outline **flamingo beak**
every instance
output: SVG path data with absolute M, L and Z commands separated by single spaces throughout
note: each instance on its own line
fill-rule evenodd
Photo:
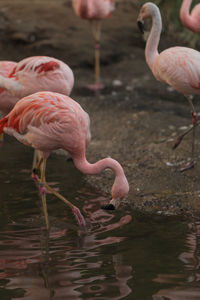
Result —
M 144 30 L 144 23 L 140 20 L 137 21 L 137 22 L 139 30 L 140 30 L 143 35 L 145 31 Z
M 120 199 L 112 199 L 109 204 L 101 206 L 102 209 L 109 210 L 115 210 L 117 207 L 118 209 L 118 207 L 120 203 Z
M 109 204 L 101 206 L 102 209 L 107 210 L 115 210 L 115 206 L 112 204 Z

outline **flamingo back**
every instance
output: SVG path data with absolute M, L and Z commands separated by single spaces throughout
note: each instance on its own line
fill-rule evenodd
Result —
M 18 100 L 18 98 L 11 95 L 5 90 L 0 88 L 0 110 L 3 114 L 7 114 L 13 107 Z M 4 76 L 5 77 L 9 77 L 9 75 L 16 66 L 17 64 L 16 62 L 8 61 L 0 61 L 0 75 Z
M 26 97 L 18 101 L 13 110 L 4 118 L 0 122 L 0 130 L 1 132 L 7 128 L 11 129 L 24 136 L 24 144 L 28 145 L 45 152 L 49 152 L 56 149 L 62 148 L 71 153 L 77 153 L 80 149 L 84 150 L 87 144 L 90 140 L 90 122 L 88 114 L 84 111 L 78 103 L 67 96 L 51 92 L 39 92 Z
M 43 56 L 35 56 L 26 58 L 19 62 L 9 75 L 9 77 L 17 81 L 22 85 L 22 89 L 16 92 L 18 97 L 22 98 L 23 97 L 39 91 L 51 91 L 61 93 L 66 95 L 70 94 L 73 87 L 74 82 L 74 78 L 72 70 L 63 62 L 57 59 L 51 57 Z

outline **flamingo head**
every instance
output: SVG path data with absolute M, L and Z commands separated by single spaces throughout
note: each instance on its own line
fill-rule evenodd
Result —
M 103 209 L 112 210 L 113 210 L 119 206 L 121 202 L 127 195 L 129 191 L 129 185 L 126 177 L 124 174 L 116 178 L 112 187 L 112 199 L 109 204 L 102 206 Z
M 149 2 L 145 3 L 141 8 L 137 19 L 137 23 L 139 28 L 142 33 L 144 33 L 144 20 L 148 19 L 153 17 L 157 11 L 159 11 L 158 7 L 153 3 Z

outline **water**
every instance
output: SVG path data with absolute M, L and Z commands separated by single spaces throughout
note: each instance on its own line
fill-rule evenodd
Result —
M 80 207 L 86 219 L 88 228 L 86 232 L 79 229 L 70 211 L 62 202 L 51 195 L 47 195 L 48 203 L 49 219 L 51 226 L 50 235 L 46 234 L 41 207 L 41 202 L 36 188 L 30 177 L 28 168 L 31 164 L 32 156 L 32 151 L 9 138 L 1 151 L 0 161 L 1 165 L 0 176 L 1 183 L 0 200 L 0 299 L 5 300 L 11 299 L 38 300 L 82 299 L 115 300 L 121 299 L 140 300 L 162 300 L 196 300 L 200 298 L 200 223 L 190 224 L 179 218 L 169 218 L 158 216 L 143 215 L 133 211 L 128 207 L 121 207 L 117 212 L 108 212 L 100 209 L 100 205 L 105 199 L 85 185 L 84 178 L 74 167 L 71 162 L 67 162 L 64 157 L 53 156 L 48 163 L 47 175 L 48 180 L 75 204 Z

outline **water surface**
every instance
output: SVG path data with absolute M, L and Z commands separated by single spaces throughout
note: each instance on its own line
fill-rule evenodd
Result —
M 50 235 L 46 234 L 39 195 L 36 187 L 30 177 L 30 169 L 32 157 L 31 150 L 8 138 L 1 151 L 0 160 L 1 164 L 0 177 L 1 182 L 0 199 L 0 299 L 4 300 L 13 299 L 35 300 L 84 299 L 90 300 L 94 299 L 103 300 L 115 299 L 146 300 L 150 299 L 157 300 L 165 299 L 176 300 L 193 300 L 200 299 L 200 271 L 199 267 L 200 259 L 200 223 L 190 224 L 181 218 L 143 215 L 131 210 L 128 206 L 121 207 L 117 212 L 109 212 L 101 210 L 100 206 L 106 199 L 86 185 L 84 178 L 74 167 L 72 162 L 67 162 L 66 158 L 54 155 L 49 159 L 47 171 L 47 180 L 56 188 L 82 210 L 87 222 L 87 230 L 83 231 L 78 227 L 70 210 L 59 200 L 52 195 L 47 195 L 48 203 L 49 220 L 51 225 Z

